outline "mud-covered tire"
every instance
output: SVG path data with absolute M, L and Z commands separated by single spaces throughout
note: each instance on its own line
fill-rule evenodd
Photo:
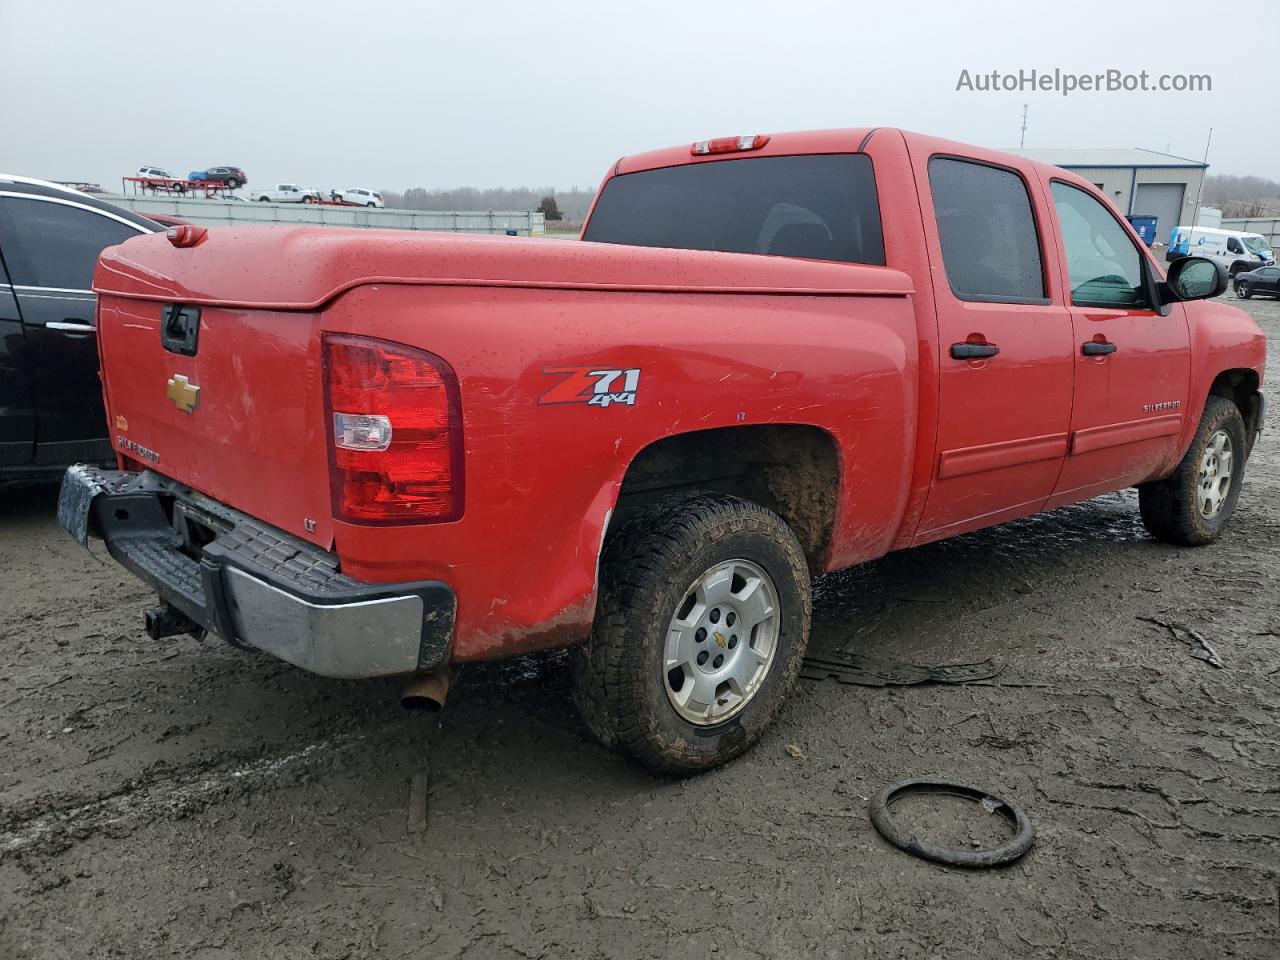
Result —
M 1167 479 L 1139 486 L 1139 507 L 1144 526 L 1156 539 L 1177 545 L 1198 546 L 1213 542 L 1223 533 L 1232 515 L 1240 492 L 1247 453 L 1247 437 L 1245 424 L 1237 405 L 1224 398 L 1211 395 L 1206 403 L 1198 429 L 1186 454 L 1174 472 Z M 1206 517 L 1201 508 L 1202 468 L 1210 441 L 1221 432 L 1227 434 L 1232 452 L 1232 470 L 1228 488 L 1220 508 L 1212 517 Z
M 586 725 L 602 743 L 625 753 L 652 771 L 666 775 L 683 775 L 715 767 L 741 754 L 760 737 L 793 687 L 807 646 L 811 614 L 810 580 L 805 556 L 796 536 L 777 514 L 752 502 L 725 494 L 706 492 L 665 497 L 638 509 L 605 543 L 597 611 L 591 638 L 572 652 L 574 698 Z M 687 603 L 692 587 L 713 565 L 742 560 L 765 571 L 777 596 L 773 656 L 749 699 L 722 722 L 699 724 L 682 717 L 669 698 L 664 663 L 668 633 L 678 609 Z

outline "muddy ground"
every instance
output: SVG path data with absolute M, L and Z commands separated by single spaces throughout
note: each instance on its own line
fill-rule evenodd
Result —
M 0 536 L 0 957 L 365 958 L 929 957 L 1280 958 L 1280 425 L 1274 415 L 1250 465 L 1236 520 L 1221 543 L 1194 551 L 1155 544 L 1140 527 L 1134 494 L 1117 495 L 889 558 L 818 583 L 813 646 L 938 662 L 998 656 L 1009 664 L 998 685 L 877 689 L 804 681 L 777 724 L 753 752 L 725 769 L 679 783 L 651 778 L 592 742 L 570 704 L 563 657 L 534 658 L 469 671 L 443 714 L 428 720 L 399 711 L 396 683 L 334 682 L 212 642 L 148 640 L 139 624 L 149 593 L 113 564 L 92 558 L 55 527 L 53 489 L 3 493 Z M 868 825 L 866 799 L 885 783 L 917 774 L 977 782 L 1021 802 L 1039 830 L 1036 848 L 1013 868 L 976 874 L 927 864 L 885 845 Z M 993 825 L 958 806 L 917 804 L 903 812 L 956 841 L 993 835 Z M 1225 663 L 1218 669 L 1147 617 L 1199 631 Z M 411 821 L 411 783 L 429 765 L 429 818 L 424 831 Z M 1280 303 L 1252 301 L 1252 311 L 1280 348 Z

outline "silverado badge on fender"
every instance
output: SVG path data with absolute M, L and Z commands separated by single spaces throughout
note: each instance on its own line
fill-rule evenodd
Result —
M 191 383 L 185 375 L 175 375 L 167 380 L 167 395 L 170 401 L 180 410 L 191 415 L 199 405 L 200 393 L 200 387 Z

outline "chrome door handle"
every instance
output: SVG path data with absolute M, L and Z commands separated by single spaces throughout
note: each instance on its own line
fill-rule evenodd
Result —
M 45 324 L 47 329 L 62 331 L 72 333 L 93 333 L 97 331 L 94 325 L 77 322 L 67 321 L 51 321 Z

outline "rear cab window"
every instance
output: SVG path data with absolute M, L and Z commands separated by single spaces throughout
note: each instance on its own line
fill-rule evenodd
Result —
M 876 265 L 884 265 L 884 246 L 875 181 L 870 158 L 862 154 L 826 154 L 741 158 L 689 164 L 615 176 L 606 182 L 582 238 L 587 241 L 643 246 L 744 253 Z

